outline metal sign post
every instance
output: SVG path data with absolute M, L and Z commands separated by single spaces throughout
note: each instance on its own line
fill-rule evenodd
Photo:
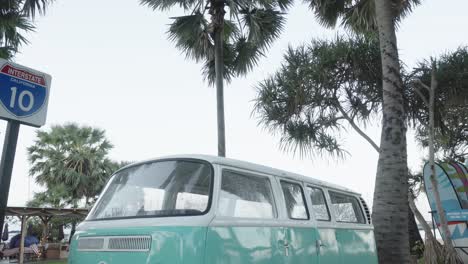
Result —
M 0 166 L 0 234 L 2 234 L 3 230 L 5 214 L 5 210 L 7 206 L 10 185 L 13 166 L 20 124 L 19 122 L 15 121 L 9 121 L 7 126 L 4 143 L 2 156 Z
M 45 124 L 51 80 L 51 76 L 41 72 L 1 59 L 0 60 L 0 119 L 4 119 L 8 121 L 4 142 L 3 151 L 0 166 L 0 234 L 2 234 L 4 224 L 5 212 L 7 205 L 9 192 L 18 137 L 20 124 L 24 124 L 32 126 L 39 127 Z

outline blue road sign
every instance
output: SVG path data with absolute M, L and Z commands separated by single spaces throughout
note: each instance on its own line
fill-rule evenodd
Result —
M 23 123 L 34 126 L 41 126 L 45 124 L 50 85 L 51 79 L 50 75 L 33 70 L 4 60 L 0 60 L 0 118 L 11 120 L 16 120 Z

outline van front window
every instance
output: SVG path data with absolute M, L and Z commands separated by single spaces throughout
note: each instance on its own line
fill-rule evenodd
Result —
M 113 176 L 98 203 L 89 215 L 88 220 L 137 217 L 179 216 L 188 215 L 198 215 L 203 214 L 208 210 L 213 174 L 211 165 L 203 162 L 183 160 L 169 160 L 167 161 L 160 161 L 138 165 L 125 169 L 117 173 Z

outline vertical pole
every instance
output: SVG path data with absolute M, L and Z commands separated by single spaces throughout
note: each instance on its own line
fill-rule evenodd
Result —
M 20 123 L 16 121 L 10 120 L 7 125 L 2 155 L 0 165 L 0 234 L 2 233 L 4 224 L 5 213 L 7 205 L 11 179 L 14 161 L 19 131 Z
M 24 262 L 24 245 L 27 229 L 26 231 L 27 218 L 28 220 L 27 216 L 23 215 L 22 217 L 21 215 L 21 236 L 19 254 L 19 264 L 23 264 Z

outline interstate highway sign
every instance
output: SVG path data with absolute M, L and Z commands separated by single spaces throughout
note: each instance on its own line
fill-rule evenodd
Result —
M 0 60 L 0 119 L 15 120 L 28 125 L 39 127 L 45 124 L 46 119 L 48 102 L 51 79 L 50 75 L 1 59 Z

